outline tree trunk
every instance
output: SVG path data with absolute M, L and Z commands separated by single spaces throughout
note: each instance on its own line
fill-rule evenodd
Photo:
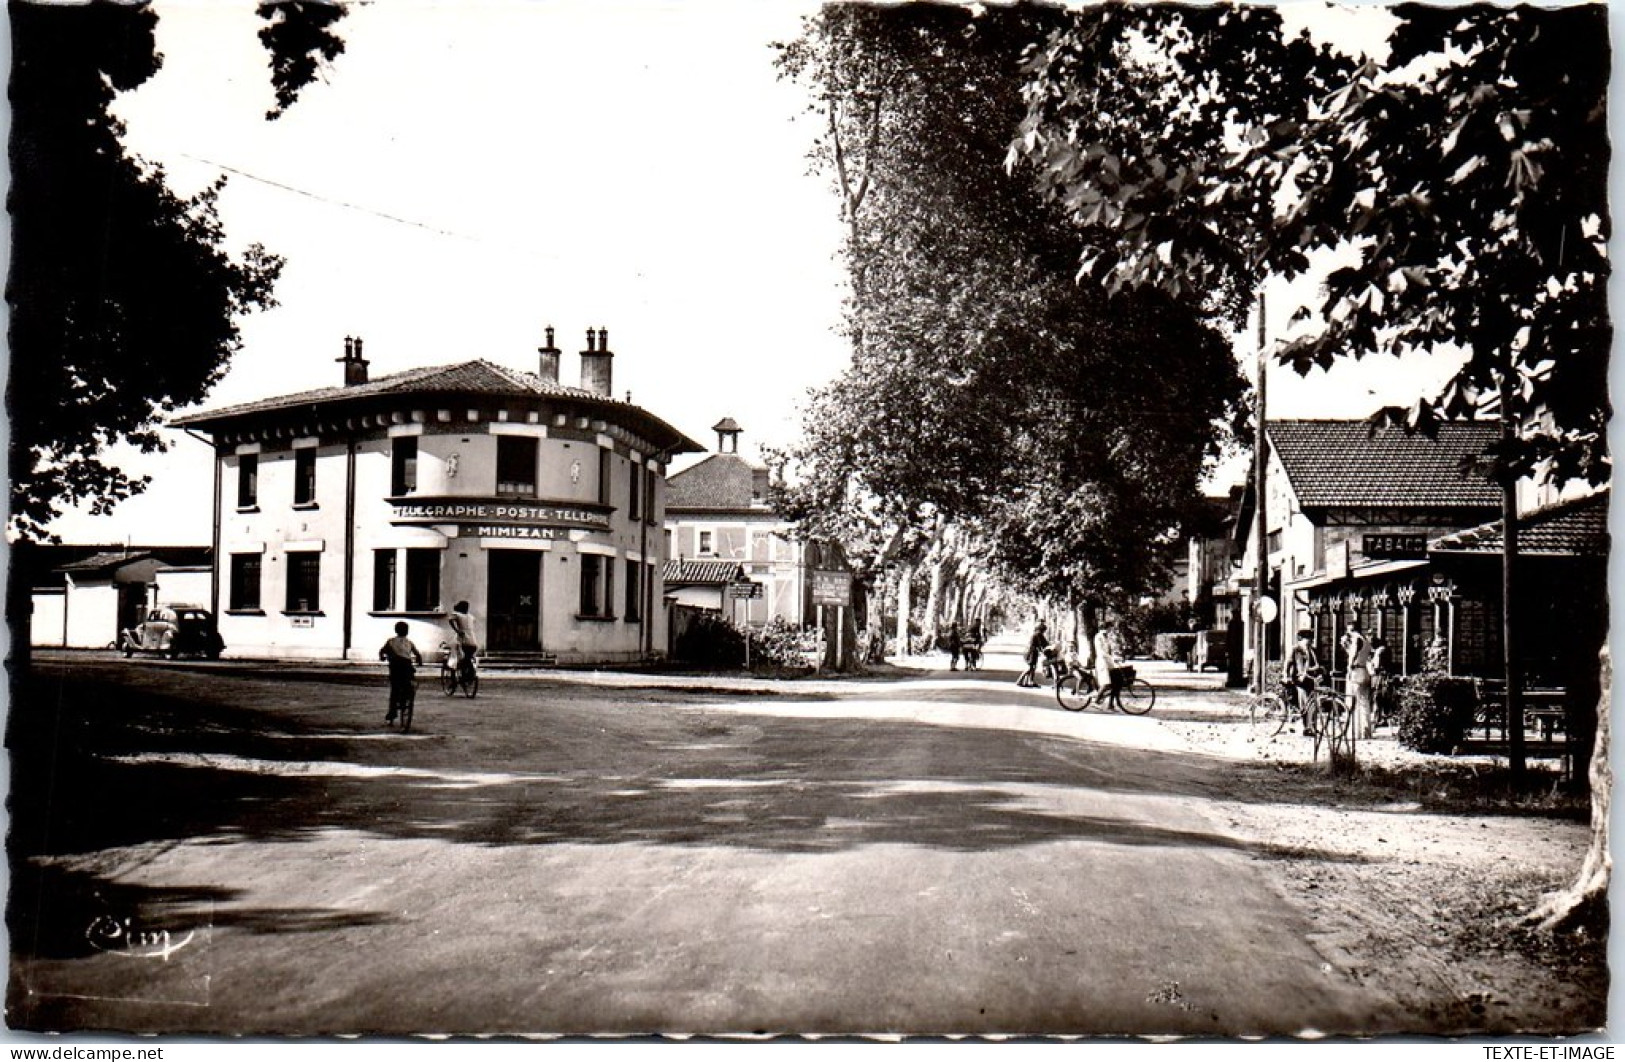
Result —
M 1601 694 L 1598 702 L 1596 734 L 1590 765 L 1591 799 L 1591 844 L 1576 878 L 1567 889 L 1547 895 L 1524 920 L 1544 930 L 1560 930 L 1582 920 L 1599 904 L 1606 904 L 1611 871 L 1611 857 L 1609 853 L 1609 821 L 1612 774 L 1610 760 L 1611 661 L 1606 643 L 1600 654 Z
M 913 652 L 909 637 L 909 624 L 912 610 L 911 587 L 913 568 L 910 564 L 899 567 L 896 603 L 897 612 L 895 629 L 896 645 L 896 654 L 900 657 L 909 655 Z

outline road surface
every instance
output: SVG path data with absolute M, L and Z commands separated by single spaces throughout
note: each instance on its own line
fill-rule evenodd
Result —
M 489 1033 L 1315 1035 L 1403 1030 L 1406 1016 L 1385 996 L 1344 976 L 1314 949 L 1310 927 L 1277 883 L 1283 862 L 1302 856 L 1238 834 L 1209 806 L 1223 794 L 1223 765 L 1189 751 L 1157 719 L 1205 713 L 1226 726 L 1217 677 L 1159 669 L 1162 696 L 1151 717 L 1062 712 L 1046 692 L 1015 688 L 1016 657 L 995 652 L 985 672 L 922 671 L 875 681 L 779 682 L 582 674 L 534 677 L 489 675 L 474 701 L 424 689 L 413 734 L 382 727 L 386 682 L 374 669 L 239 664 L 189 665 L 82 655 L 44 656 L 12 720 L 15 838 L 9 1023 L 13 1028 L 252 1034 Z

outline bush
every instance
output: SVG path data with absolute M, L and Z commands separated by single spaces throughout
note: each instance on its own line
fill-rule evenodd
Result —
M 704 667 L 741 667 L 744 660 L 744 637 L 737 627 L 722 617 L 709 613 L 698 613 L 691 621 L 689 625 L 678 638 L 674 648 L 676 657 L 686 662 Z
M 1398 740 L 1402 746 L 1422 753 L 1449 754 L 1459 746 L 1473 726 L 1477 707 L 1476 689 L 1473 680 L 1445 675 L 1430 671 L 1406 677 L 1398 685 Z
M 809 657 L 815 660 L 822 655 L 823 645 L 817 628 L 802 628 L 775 615 L 765 626 L 750 633 L 751 658 L 752 666 L 765 665 L 792 668 L 810 668 Z

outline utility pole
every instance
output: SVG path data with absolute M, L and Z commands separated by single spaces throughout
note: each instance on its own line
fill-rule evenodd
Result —
M 1505 686 L 1505 731 L 1508 742 L 1508 768 L 1514 780 L 1521 780 L 1526 771 L 1526 750 L 1522 704 L 1522 681 L 1519 640 L 1516 636 L 1515 574 L 1519 550 L 1517 499 L 1517 481 L 1504 463 L 1499 471 L 1502 493 L 1503 550 L 1502 593 L 1502 643 Z M 1503 347 L 1499 391 L 1502 442 L 1509 445 L 1516 437 L 1518 425 L 1513 420 L 1513 403 L 1515 399 L 1514 366 L 1510 347 Z M 1510 446 L 1504 445 L 1503 452 L 1509 452 Z
M 1267 391 L 1266 352 L 1266 307 L 1265 296 L 1261 286 L 1258 295 L 1258 326 L 1256 380 L 1257 404 L 1254 455 L 1255 535 L 1255 567 L 1253 603 L 1254 692 L 1261 695 L 1266 691 L 1267 649 L 1266 625 L 1261 607 L 1267 585 L 1268 565 L 1266 502 L 1267 437 L 1266 432 Z

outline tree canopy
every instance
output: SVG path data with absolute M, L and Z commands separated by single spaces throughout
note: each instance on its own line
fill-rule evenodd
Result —
M 21 3 L 9 6 L 13 65 L 10 89 L 12 254 L 7 293 L 11 316 L 7 399 L 10 418 L 10 530 L 26 538 L 48 537 L 47 526 L 65 507 L 85 502 L 102 515 L 147 484 L 102 460 L 106 447 L 121 440 L 149 452 L 164 447 L 157 429 L 164 413 L 203 400 L 237 348 L 239 315 L 273 305 L 272 290 L 282 262 L 258 244 L 233 257 L 215 207 L 223 181 L 190 198 L 172 193 L 162 171 L 125 151 L 122 126 L 108 111 L 116 95 L 145 83 L 162 65 L 155 41 L 156 14 L 144 5 L 99 2 L 82 5 Z M 287 105 L 317 67 L 303 49 L 338 54 L 311 34 L 288 29 L 318 21 L 326 34 L 342 9 L 330 5 L 265 4 L 259 14 L 268 21 L 279 106 Z
M 1057 599 L 1113 599 L 1157 589 L 1164 575 L 1160 545 L 1176 529 L 1238 411 L 1243 386 L 1226 343 L 1179 300 L 1157 292 L 1110 294 L 1097 285 L 1075 283 L 1075 239 L 1063 216 L 1003 168 L 1006 147 L 1024 113 L 1019 63 L 1023 50 L 1057 25 L 1060 13 L 1037 6 L 972 12 L 948 6 L 827 7 L 781 55 L 782 68 L 814 89 L 825 131 L 814 155 L 833 173 L 849 232 L 845 252 L 853 287 L 847 315 L 854 359 L 843 375 L 813 396 L 802 443 L 783 458 L 803 473 L 785 501 L 792 516 L 839 533 L 893 543 L 896 531 L 949 519 L 985 538 L 985 556 L 1018 586 Z
M 1351 262 L 1328 276 L 1321 303 L 1297 315 L 1304 332 L 1278 352 L 1302 373 L 1347 356 L 1465 350 L 1465 366 L 1439 395 L 1423 396 L 1404 418 L 1414 427 L 1496 406 L 1500 382 L 1507 377 L 1519 434 L 1495 457 L 1507 476 L 1539 471 L 1556 481 L 1607 479 L 1606 173 L 1609 154 L 1604 109 L 1609 61 L 1606 11 L 1599 5 L 1553 8 L 1401 5 L 1385 61 L 1359 60 L 1284 34 L 1277 10 L 1224 5 L 1206 8 L 1126 5 L 1076 14 L 1034 53 L 1027 66 L 1027 111 L 1010 157 L 1077 226 L 1080 270 L 1115 286 L 1151 285 L 1177 294 L 1191 289 L 1233 319 L 1246 292 L 1267 274 L 1300 272 L 1313 249 L 1338 249 Z

